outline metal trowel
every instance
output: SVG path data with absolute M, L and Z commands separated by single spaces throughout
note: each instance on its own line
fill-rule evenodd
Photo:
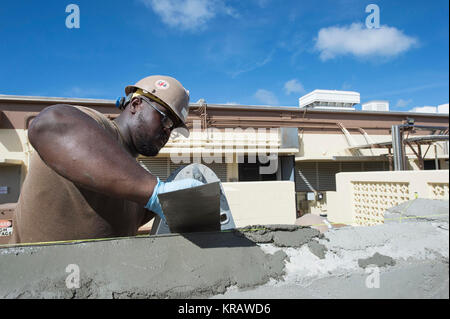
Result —
M 162 205 L 164 213 L 166 215 L 167 223 L 163 222 L 159 217 L 155 217 L 150 235 L 163 234 L 184 230 L 183 227 L 179 228 L 176 227 L 185 221 L 189 223 L 196 222 L 200 223 L 196 226 L 189 227 L 190 231 L 202 231 L 202 229 L 214 229 L 203 225 L 202 216 L 208 216 L 205 221 L 211 222 L 211 226 L 218 227 L 215 223 L 216 215 L 212 213 L 212 207 L 217 208 L 217 199 L 219 202 L 220 225 L 219 230 L 227 230 L 235 228 L 235 223 L 222 186 L 220 180 L 212 170 L 203 164 L 194 163 L 189 165 L 180 167 L 171 173 L 171 175 L 167 178 L 167 182 L 188 178 L 192 178 L 207 184 L 196 188 L 177 191 L 182 193 L 159 197 L 161 203 L 165 201 L 167 209 Z M 199 205 L 198 210 L 193 213 L 193 217 L 189 219 L 189 214 L 186 209 L 191 209 L 192 205 Z M 182 194 L 187 194 L 182 200 L 178 200 L 184 195 Z M 173 217 L 175 218 L 168 218 L 167 213 Z M 202 192 L 195 191 L 200 188 Z M 168 223 L 174 224 L 169 227 Z M 180 217 L 175 217 L 178 213 Z M 217 187 L 219 188 L 217 196 Z M 180 205 L 176 208 L 174 205 Z M 207 213 L 211 210 L 211 213 Z M 214 216 L 214 222 L 212 217 Z
M 213 183 L 207 184 L 191 188 L 160 194 L 158 195 L 161 206 L 166 219 L 167 225 L 171 233 L 185 233 L 211 231 L 221 231 L 220 218 L 220 186 L 218 181 Z

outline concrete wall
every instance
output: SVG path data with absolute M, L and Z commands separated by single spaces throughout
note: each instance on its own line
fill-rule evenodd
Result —
M 356 145 L 368 144 L 363 135 L 359 134 L 351 134 L 350 142 L 346 137 L 343 133 L 341 134 L 300 134 L 300 146 L 299 144 L 300 152 L 295 157 L 318 158 L 334 156 L 352 156 L 351 152 L 346 150 L 349 147 Z M 388 152 L 385 150 L 365 150 L 361 152 L 364 155 L 378 155 L 384 152 Z M 389 140 L 390 136 L 384 135 L 379 136 L 370 136 L 376 142 Z
M 236 226 L 237 227 L 244 227 L 250 225 L 287 224 L 294 224 L 296 219 L 295 194 L 295 186 L 294 182 L 286 181 L 267 181 L 263 182 L 222 183 Z
M 336 174 L 337 192 L 327 192 L 328 204 L 328 219 L 333 222 L 357 225 L 372 225 L 384 222 L 384 212 L 388 209 L 415 198 L 420 198 L 444 200 L 449 200 L 449 170 L 433 170 L 429 171 L 413 171 L 373 172 L 340 173 Z

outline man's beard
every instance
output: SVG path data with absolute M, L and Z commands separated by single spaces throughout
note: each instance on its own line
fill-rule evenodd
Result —
M 155 145 L 157 144 L 149 143 L 144 143 L 138 142 L 136 146 L 138 153 L 144 156 L 155 156 L 159 153 L 160 149 Z
M 164 132 L 161 132 L 151 140 L 146 136 L 138 133 L 136 141 L 136 149 L 139 154 L 146 156 L 156 156 L 160 150 L 159 145 L 159 141 L 165 141 L 166 136 L 165 136 Z M 143 132 L 145 129 L 144 125 L 139 125 L 137 132 Z M 144 120 L 140 113 L 138 118 L 141 124 Z M 164 146 L 162 144 L 161 148 Z

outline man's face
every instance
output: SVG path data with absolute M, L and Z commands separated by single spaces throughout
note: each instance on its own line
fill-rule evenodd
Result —
M 162 115 L 151 107 L 144 99 L 140 99 L 140 104 L 137 106 L 138 110 L 135 115 L 136 117 L 134 127 L 133 141 L 136 149 L 139 154 L 146 156 L 156 156 L 160 150 L 167 142 L 170 136 L 171 130 L 163 127 L 162 120 Z M 162 106 L 156 102 L 152 102 L 152 105 L 168 115 L 168 111 Z

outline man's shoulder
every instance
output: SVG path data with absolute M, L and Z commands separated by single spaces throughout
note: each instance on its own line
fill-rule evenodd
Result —
M 71 106 L 75 108 L 76 108 L 84 113 L 89 116 L 102 126 L 103 128 L 108 129 L 114 129 L 112 122 L 108 117 L 108 116 L 92 108 L 83 106 L 75 105 L 69 105 Z
M 107 115 L 104 114 L 92 108 L 84 106 L 74 105 L 68 105 L 75 108 L 76 108 L 81 111 L 92 117 L 97 118 L 108 119 Z
M 128 153 L 132 154 L 124 139 L 119 130 L 119 129 L 112 119 L 111 119 L 106 115 L 92 108 L 86 107 L 84 106 L 70 105 L 76 108 L 83 112 L 92 118 L 102 127 L 112 135 L 118 142 L 124 146 Z

